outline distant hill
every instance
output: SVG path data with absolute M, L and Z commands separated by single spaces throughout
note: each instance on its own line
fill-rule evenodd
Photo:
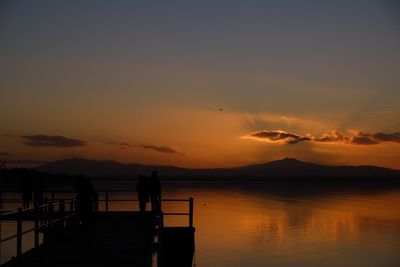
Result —
M 387 168 L 372 166 L 331 166 L 315 164 L 301 161 L 291 158 L 273 161 L 263 164 L 245 166 L 230 168 L 196 169 L 181 168 L 173 166 L 152 166 L 137 164 L 123 164 L 115 161 L 107 160 L 102 161 L 77 158 L 69 158 L 61 160 L 47 163 L 34 168 L 37 170 L 54 173 L 61 173 L 71 175 L 75 175 L 84 174 L 90 177 L 117 178 L 130 178 L 135 177 L 139 174 L 150 175 L 153 170 L 157 170 L 163 178 L 205 179 L 222 178 L 239 178 L 243 179 L 254 178 L 260 179 L 264 178 L 291 177 L 334 177 L 338 178 L 343 177 L 400 177 L 400 171 Z

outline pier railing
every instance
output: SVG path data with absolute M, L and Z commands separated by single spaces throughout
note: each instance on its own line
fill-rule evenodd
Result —
M 118 202 L 132 202 L 137 203 L 139 199 L 135 198 L 113 198 L 114 193 L 133 193 L 130 195 L 134 196 L 137 192 L 134 190 L 107 190 L 98 190 L 97 192 L 100 196 L 98 199 L 98 204 L 102 204 L 102 210 L 106 212 L 110 211 L 110 204 Z M 187 203 L 187 212 L 166 212 L 162 214 L 165 216 L 188 216 L 188 223 L 189 227 L 193 227 L 193 219 L 194 199 L 191 197 L 188 198 L 162 198 L 160 203 L 177 202 Z M 67 205 L 67 203 L 70 203 L 74 196 L 74 192 L 70 191 L 48 191 L 44 193 L 44 198 L 48 201 L 48 205 L 53 205 L 56 207 L 59 205 Z M 3 203 L 11 203 L 15 204 L 22 203 L 21 199 L 15 198 L 9 198 L 5 199 L 1 199 Z M 23 215 L 31 211 L 36 208 L 31 208 L 29 209 L 23 210 Z M 40 206 L 41 209 L 44 209 L 49 206 Z M 71 207 L 71 209 L 75 209 L 75 207 Z M 3 218 L 5 217 L 0 217 L 0 219 Z
M 55 203 L 50 202 L 43 205 L 25 209 L 18 208 L 17 211 L 2 213 L 0 215 L 0 232 L 1 234 L 1 221 L 16 221 L 16 234 L 2 238 L 0 234 L 0 243 L 15 239 L 16 239 L 16 256 L 18 257 L 22 255 L 22 250 L 23 236 L 34 231 L 34 248 L 38 247 L 40 243 L 39 236 L 41 232 L 43 233 L 47 229 L 51 229 L 56 226 L 60 226 L 64 228 L 73 226 L 76 222 L 75 219 L 76 215 L 75 208 L 75 199 L 70 199 L 68 200 L 61 200 Z M 33 221 L 34 225 L 30 229 L 23 230 L 22 223 L 26 219 Z
M 76 209 L 76 200 L 71 197 L 75 194 L 72 192 L 46 192 L 46 196 L 50 196 L 49 200 L 43 205 L 25 209 L 18 208 L 17 211 L 7 212 L 0 213 L 0 247 L 3 242 L 12 240 L 16 240 L 15 254 L 18 259 L 23 253 L 23 243 L 26 244 L 23 237 L 28 234 L 33 232 L 34 236 L 33 243 L 28 250 L 37 248 L 41 243 L 41 232 L 43 235 L 43 242 L 46 242 L 47 233 L 52 229 L 71 229 L 79 225 Z M 94 203 L 94 210 L 107 213 L 112 211 L 110 203 L 121 202 L 132 202 L 136 204 L 128 207 L 138 207 L 138 199 L 133 197 L 129 197 L 130 195 L 135 196 L 136 190 L 101 190 L 96 193 L 98 193 L 97 203 Z M 164 227 L 164 216 L 187 216 L 188 220 L 188 227 L 193 230 L 194 199 L 191 197 L 187 198 L 161 198 L 161 207 L 163 203 L 174 202 L 187 203 L 187 207 L 181 207 L 182 212 L 162 212 L 155 215 L 161 217 L 159 226 L 164 229 L 168 229 Z M 1 235 L 1 225 L 2 221 L 12 221 L 16 227 L 15 234 L 10 235 L 3 238 Z M 9 203 L 22 204 L 21 199 L 2 199 L 3 203 Z M 28 229 L 23 229 L 23 221 L 28 221 L 34 225 Z M 120 192 L 129 193 L 124 195 L 118 194 Z M 30 236 L 27 240 L 32 240 Z M 128 206 L 122 205 L 126 208 Z
M 189 197 L 188 199 L 161 199 L 161 202 L 188 202 L 188 212 L 167 212 L 162 214 L 165 216 L 188 216 L 189 220 L 188 225 L 190 226 L 188 227 L 193 227 L 193 217 L 194 205 L 194 201 L 193 197 Z
M 187 202 L 188 205 L 187 212 L 164 212 L 163 215 L 166 216 L 188 216 L 188 225 L 189 227 L 193 227 L 193 219 L 194 205 L 194 201 L 193 197 L 188 197 L 190 198 L 176 198 L 172 199 L 164 198 L 161 199 L 161 205 L 162 203 L 171 202 Z M 109 207 L 111 202 L 138 202 L 138 198 L 124 198 L 112 199 L 110 193 L 124 192 L 125 193 L 134 193 L 137 191 L 133 190 L 105 190 L 101 191 L 96 191 L 99 193 L 103 193 L 105 198 L 101 198 L 97 201 L 100 203 L 104 202 L 104 206 L 105 212 L 109 212 Z

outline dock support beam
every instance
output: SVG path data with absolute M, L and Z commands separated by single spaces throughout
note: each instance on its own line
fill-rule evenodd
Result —
M 105 209 L 107 213 L 108 211 L 108 190 L 106 190 L 105 193 Z
M 189 227 L 193 227 L 193 206 L 194 202 L 193 204 L 194 200 L 193 197 L 190 197 L 189 200 Z

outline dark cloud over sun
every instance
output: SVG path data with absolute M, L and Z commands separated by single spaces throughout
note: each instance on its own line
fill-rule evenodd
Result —
M 296 144 L 302 142 L 307 141 L 317 143 L 335 143 L 339 144 L 362 145 L 372 145 L 379 144 L 385 142 L 391 142 L 400 143 L 400 132 L 390 133 L 384 133 L 380 132 L 374 133 L 367 133 L 359 131 L 352 130 L 348 130 L 349 134 L 347 136 L 338 130 L 333 130 L 329 132 L 316 137 L 311 134 L 301 135 L 281 130 L 261 130 L 259 131 L 253 132 L 246 135 L 243 138 L 256 140 L 265 142 L 276 143 Z
M 30 135 L 20 136 L 20 137 L 25 145 L 40 147 L 57 147 L 62 148 L 75 147 L 79 147 L 86 146 L 86 141 L 83 141 L 78 139 L 70 138 L 63 136 L 54 136 L 38 134 L 36 135 Z

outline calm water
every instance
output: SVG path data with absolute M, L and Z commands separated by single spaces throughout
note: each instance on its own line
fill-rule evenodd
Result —
M 304 190 L 275 190 L 261 186 L 237 186 L 219 185 L 200 186 L 196 185 L 164 186 L 164 197 L 170 198 L 194 196 L 195 200 L 195 212 L 196 242 L 195 265 L 200 267 L 247 266 L 273 266 L 290 267 L 313 266 L 328 267 L 339 266 L 388 267 L 400 265 L 400 190 L 349 190 L 336 192 L 331 190 L 310 189 Z M 119 202 L 110 206 L 113 210 L 136 209 L 137 203 Z M 187 225 L 187 218 L 166 218 L 166 225 Z M 179 204 L 164 204 L 164 211 L 185 211 L 186 206 Z M 118 193 L 115 197 L 123 198 L 132 196 L 132 193 Z M 8 249 L 2 246 L 2 255 Z
M 343 192 L 339 193 L 327 192 L 323 194 L 299 193 L 283 194 L 257 188 L 222 188 L 216 189 L 191 187 L 170 192 L 174 195 L 184 196 L 192 194 L 195 198 L 196 252 L 196 262 L 197 266 L 302 266 L 341 266 L 375 266 L 400 266 L 400 190 L 381 192 Z

